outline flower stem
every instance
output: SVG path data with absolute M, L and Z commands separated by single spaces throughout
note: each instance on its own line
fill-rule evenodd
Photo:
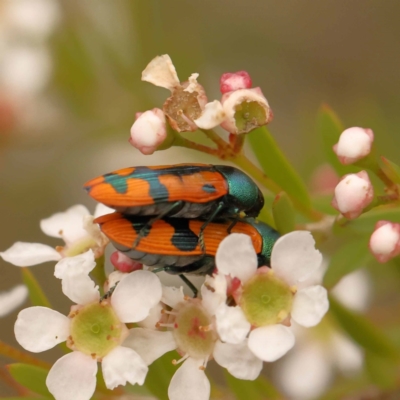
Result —
M 217 145 L 219 150 L 227 149 L 229 146 L 229 144 L 222 139 L 215 131 L 211 130 L 209 130 L 201 129 L 202 132 L 212 141 Z
M 220 155 L 220 151 L 216 149 L 213 149 L 209 147 L 189 140 L 185 138 L 178 134 L 176 134 L 174 141 L 174 145 L 176 146 L 188 148 L 200 151 L 201 152 L 212 155 L 216 157 L 221 158 Z
M 0 341 L 0 354 L 4 356 L 8 357 L 16 361 L 40 367 L 49 370 L 51 366 L 50 364 L 19 350 L 10 345 Z

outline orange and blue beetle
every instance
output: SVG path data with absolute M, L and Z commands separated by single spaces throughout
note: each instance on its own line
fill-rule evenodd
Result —
M 205 226 L 215 218 L 236 217 L 242 212 L 248 217 L 257 217 L 264 204 L 264 199 L 260 190 L 253 180 L 240 170 L 230 166 L 222 165 L 194 164 L 178 164 L 167 166 L 144 166 L 125 168 L 106 174 L 88 181 L 84 186 L 90 196 L 97 201 L 124 214 L 146 216 L 190 218 L 201 218 L 205 220 Z
M 268 225 L 251 219 L 238 219 L 233 227 L 230 220 L 210 222 L 203 230 L 203 238 L 205 245 L 204 250 L 199 243 L 199 237 L 204 221 L 197 219 L 173 218 L 165 218 L 155 221 L 149 226 L 148 224 L 150 217 L 125 215 L 117 212 L 97 218 L 95 222 L 99 224 L 102 231 L 110 240 L 117 249 L 132 259 L 149 266 L 159 267 L 166 272 L 181 275 L 185 273 L 203 275 L 212 273 L 215 266 L 215 255 L 220 242 L 231 233 L 243 233 L 249 235 L 251 239 L 258 258 L 258 266 L 269 265 L 272 248 L 280 234 Z M 137 239 L 144 227 L 147 231 L 136 245 Z

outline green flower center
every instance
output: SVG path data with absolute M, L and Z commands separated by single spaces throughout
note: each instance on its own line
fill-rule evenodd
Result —
M 175 320 L 173 333 L 178 346 L 178 350 L 196 359 L 207 359 L 212 353 L 216 339 L 216 335 L 212 328 L 212 319 L 203 307 L 199 304 L 187 303 L 177 311 L 177 316 Z
M 240 301 L 240 305 L 248 320 L 253 326 L 258 327 L 280 323 L 289 315 L 292 307 L 293 299 L 293 293 L 289 286 L 283 281 L 269 272 L 268 273 L 258 274 L 245 283 Z
M 90 355 L 94 358 L 101 359 L 122 342 L 125 338 L 128 330 L 124 324 L 120 322 L 117 316 L 109 303 L 105 302 L 99 303 L 96 302 L 88 305 L 78 310 L 71 320 L 71 335 L 68 340 L 67 344 L 72 350 L 77 350 L 85 354 Z
M 245 101 L 235 107 L 235 115 L 234 115 L 236 126 L 240 134 L 241 133 L 246 133 L 254 129 L 267 123 L 267 117 L 265 109 L 256 101 Z

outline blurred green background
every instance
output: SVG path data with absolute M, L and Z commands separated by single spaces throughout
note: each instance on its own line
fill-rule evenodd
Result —
M 373 128 L 380 153 L 399 163 L 400 85 L 399 73 L 400 1 L 358 0 L 291 1 L 251 0 L 190 1 L 180 0 L 97 0 L 31 1 L 29 13 L 23 8 L 10 12 L 10 3 L 25 3 L 19 0 L 0 0 L 0 249 L 4 250 L 18 240 L 59 245 L 40 232 L 39 220 L 77 203 L 86 204 L 92 212 L 95 205 L 82 190 L 83 183 L 93 177 L 124 166 L 212 160 L 190 150 L 174 149 L 144 157 L 127 143 L 135 112 L 161 106 L 169 92 L 140 81 L 141 71 L 154 56 L 169 53 L 182 82 L 193 72 L 200 73 L 199 82 L 204 85 L 210 100 L 219 98 L 219 78 L 222 73 L 245 69 L 251 74 L 254 86 L 260 86 L 272 107 L 274 118 L 270 129 L 285 153 L 303 177 L 308 181 L 312 172 L 323 160 L 320 138 L 315 135 L 316 112 L 322 103 L 328 103 L 340 116 L 346 127 L 359 126 Z M 34 271 L 53 303 L 60 302 L 60 287 L 52 276 L 52 264 L 35 267 Z M 20 270 L 0 260 L 1 275 L 0 290 L 5 290 L 20 281 Z M 14 314 L 0 320 L 1 340 L 13 343 Z M 68 312 L 69 303 L 65 298 L 57 309 Z

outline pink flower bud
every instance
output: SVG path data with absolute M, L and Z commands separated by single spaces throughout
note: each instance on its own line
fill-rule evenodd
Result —
M 223 95 L 228 92 L 237 90 L 242 89 L 248 89 L 252 87 L 252 81 L 250 75 L 245 71 L 240 71 L 233 73 L 225 73 L 221 76 L 220 81 L 220 90 Z
M 379 263 L 384 263 L 395 257 L 400 254 L 400 224 L 382 220 L 377 222 L 375 226 L 374 231 L 370 238 L 369 245 L 370 250 Z
M 137 113 L 137 118 L 132 127 L 130 132 L 131 134 L 129 141 L 132 145 L 146 155 L 152 154 L 165 139 L 167 135 L 166 123 L 164 114 L 162 110 L 155 107 L 153 110 L 149 110 L 142 113 Z
M 115 251 L 110 257 L 110 260 L 112 264 L 115 268 L 117 270 L 124 273 L 128 273 L 136 270 L 143 269 L 143 264 L 140 263 L 131 259 L 124 254 L 119 251 Z
M 264 96 L 260 88 L 256 87 L 257 88 L 245 89 L 241 89 L 225 93 L 222 97 L 221 101 L 226 118 L 221 124 L 221 127 L 233 134 L 247 133 L 260 126 L 268 124 L 272 119 L 273 115 L 266 98 Z
M 358 127 L 353 127 L 347 129 L 343 131 L 339 139 L 339 142 L 333 146 L 333 150 L 337 155 L 340 162 L 345 165 L 353 163 L 366 156 L 370 153 L 374 137 L 373 131 L 370 129 L 366 129 Z
M 347 218 L 350 219 L 354 219 L 361 215 L 362 211 L 366 207 L 372 202 L 374 194 L 372 185 L 369 179 L 369 177 L 366 171 L 361 171 L 356 174 L 349 174 L 344 176 L 336 187 L 334 197 L 331 203 L 331 205 Z

